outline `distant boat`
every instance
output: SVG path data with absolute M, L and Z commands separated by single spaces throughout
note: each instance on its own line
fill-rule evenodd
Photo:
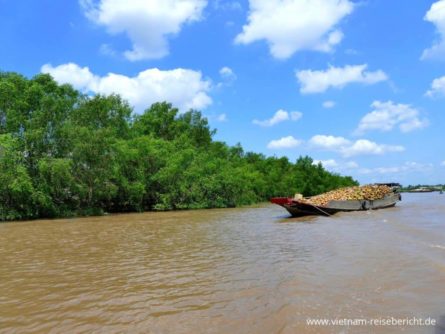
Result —
M 344 212 L 361 211 L 381 209 L 387 208 L 395 206 L 397 202 L 401 201 L 401 194 L 395 191 L 393 191 L 380 199 L 372 200 L 333 200 L 327 203 L 329 204 L 323 206 L 311 204 L 309 199 L 279 197 L 270 199 L 272 203 L 279 205 L 285 208 L 292 216 L 296 217 L 310 215 L 316 215 L 329 216 L 339 212 Z

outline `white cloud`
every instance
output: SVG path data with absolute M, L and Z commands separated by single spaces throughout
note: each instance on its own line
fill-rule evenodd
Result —
M 134 77 L 130 77 L 113 73 L 109 73 L 105 76 L 101 77 L 93 74 L 88 67 L 81 67 L 73 63 L 69 63 L 54 67 L 49 64 L 42 66 L 41 71 L 52 75 L 57 82 L 71 84 L 76 88 L 84 92 L 90 92 L 98 94 L 109 94 L 116 93 L 120 95 L 135 107 L 136 111 L 141 111 L 149 107 L 152 103 L 166 101 L 171 103 L 182 111 L 190 109 L 204 109 L 212 103 L 212 100 L 208 94 L 211 86 L 210 82 L 203 79 L 201 73 L 193 70 L 179 68 L 173 70 L 163 71 L 156 68 L 144 70 Z
M 236 76 L 232 69 L 226 66 L 224 67 L 222 67 L 219 72 L 221 77 L 225 79 L 231 79 L 235 77 L 237 77 Z
M 236 81 L 237 77 L 234 71 L 229 67 L 225 66 L 226 67 L 222 67 L 219 71 L 219 73 L 221 80 L 221 81 L 216 84 L 215 87 L 219 89 L 230 86 Z
M 326 160 L 314 160 L 313 164 L 316 165 L 319 163 L 321 163 L 323 167 L 334 172 L 349 171 L 353 169 L 356 169 L 360 166 L 354 161 L 341 161 L 339 162 L 333 159 L 330 159 Z
M 333 159 L 330 159 L 326 160 L 314 160 L 313 164 L 317 166 L 320 162 L 324 168 L 332 172 L 337 173 L 351 173 L 353 169 L 354 170 L 358 169 L 359 165 L 354 161 L 338 161 Z
M 268 143 L 267 148 L 272 149 L 287 149 L 294 148 L 300 145 L 301 145 L 302 141 L 294 138 L 293 136 L 288 136 L 277 140 L 273 140 Z
M 441 162 L 441 166 L 445 166 L 445 160 Z
M 309 146 L 313 148 L 336 152 L 340 154 L 344 157 L 348 157 L 360 155 L 381 155 L 390 152 L 401 152 L 406 149 L 402 146 L 397 145 L 395 146 L 375 143 L 366 139 L 360 139 L 355 141 L 351 141 L 343 137 L 338 137 L 327 135 L 314 135 L 309 141 Z
M 46 64 L 42 66 L 41 71 L 43 73 L 47 73 L 51 74 L 56 81 L 62 84 L 69 83 L 75 88 L 83 91 L 91 89 L 85 89 L 92 85 L 92 83 L 97 81 L 97 77 L 91 73 L 90 69 L 87 67 L 80 68 L 77 64 L 71 63 L 67 63 L 53 68 L 50 64 Z
M 124 33 L 128 36 L 132 43 L 132 49 L 125 51 L 124 56 L 131 61 L 146 59 L 151 59 L 162 58 L 168 54 L 168 37 L 179 33 L 184 24 L 200 20 L 203 10 L 207 4 L 207 0 L 164 0 L 160 1 L 154 0 L 129 0 L 125 1 L 117 0 L 80 0 L 81 4 L 86 16 L 93 22 L 104 27 L 112 35 Z
M 312 50 L 324 52 L 331 52 L 334 46 L 341 42 L 343 34 L 337 27 L 343 18 L 352 13 L 354 6 L 352 2 L 347 0 L 249 0 L 250 8 L 247 24 L 243 26 L 243 31 L 236 37 L 235 42 L 241 44 L 247 44 L 261 40 L 266 40 L 268 44 L 273 57 L 281 59 L 288 58 L 298 51 L 305 50 Z
M 372 130 L 385 131 L 389 131 L 398 126 L 401 132 L 408 132 L 428 126 L 429 122 L 427 119 L 420 119 L 418 110 L 406 104 L 396 104 L 391 101 L 383 102 L 375 101 L 370 105 L 374 110 L 367 114 L 361 119 L 357 129 L 354 132 L 359 135 Z
M 374 84 L 388 79 L 387 75 L 382 70 L 378 70 L 373 72 L 367 71 L 367 64 L 361 65 L 347 65 L 344 67 L 337 67 L 331 66 L 326 70 L 315 71 L 313 70 L 302 70 L 296 72 L 296 76 L 301 86 L 300 91 L 303 94 L 320 93 L 324 92 L 330 88 L 340 89 L 351 83 Z
M 324 108 L 329 109 L 335 107 L 336 104 L 335 101 L 333 101 L 327 100 L 329 101 L 324 101 L 322 105 L 323 107 Z
M 378 144 L 374 142 L 364 139 L 360 139 L 351 144 L 350 146 L 341 148 L 340 152 L 344 157 L 348 157 L 360 155 L 381 155 L 390 152 L 401 152 L 406 149 L 402 146 L 398 146 L 400 145 L 395 146 L 382 144 Z
M 350 145 L 350 141 L 346 139 L 343 137 L 338 137 L 327 135 L 315 135 L 309 140 L 309 144 L 313 146 L 318 148 L 329 149 L 334 150 L 342 147 Z
M 438 40 L 433 44 L 431 48 L 424 50 L 422 54 L 421 59 L 435 58 L 443 58 L 445 55 L 445 0 L 441 0 L 432 4 L 429 10 L 425 15 L 424 20 L 428 21 L 435 25 L 437 32 L 439 36 Z
M 370 168 L 364 168 L 359 170 L 359 174 L 397 174 L 409 172 L 420 172 L 431 171 L 434 166 L 430 163 L 405 162 L 403 165 L 399 166 L 382 167 Z
M 443 96 L 445 95 L 445 76 L 442 76 L 442 77 L 434 79 L 431 85 L 431 89 L 427 91 L 425 95 L 430 96 L 428 97 Z
M 296 111 L 292 112 L 288 112 L 284 110 L 280 109 L 273 116 L 273 117 L 267 120 L 260 121 L 255 119 L 253 122 L 254 124 L 265 127 L 270 127 L 279 123 L 290 120 L 292 121 L 296 121 L 300 119 L 303 115 L 301 112 Z

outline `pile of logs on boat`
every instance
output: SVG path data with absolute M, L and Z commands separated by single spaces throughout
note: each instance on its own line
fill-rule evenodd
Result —
M 367 185 L 363 186 L 357 186 L 342 188 L 308 198 L 302 199 L 299 201 L 313 205 L 320 206 L 325 206 L 331 201 L 363 200 L 368 200 L 370 201 L 384 198 L 387 195 L 393 192 L 391 188 L 385 185 Z

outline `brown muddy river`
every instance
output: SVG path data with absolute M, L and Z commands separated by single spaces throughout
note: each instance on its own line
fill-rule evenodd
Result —
M 365 325 L 323 326 L 308 325 L 306 320 L 314 318 L 338 319 L 343 318 L 359 319 L 413 318 L 434 318 L 439 322 L 445 311 L 445 194 L 430 193 L 426 194 L 403 194 L 403 201 L 394 208 L 363 213 L 339 214 L 331 217 L 287 218 L 287 212 L 280 207 L 267 204 L 251 208 L 118 215 L 104 217 L 0 224 L 0 333 L 343 333 L 435 333 L 434 327 Z

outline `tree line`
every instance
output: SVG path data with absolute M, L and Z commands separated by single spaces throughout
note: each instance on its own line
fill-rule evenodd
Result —
M 59 85 L 48 74 L 40 74 L 30 79 L 16 73 L 0 72 L 0 221 L 11 220 L 101 214 L 105 212 L 136 212 L 140 211 L 232 207 L 265 201 L 274 196 L 286 196 L 298 192 L 308 196 L 357 183 L 350 177 L 345 177 L 326 171 L 321 164 L 315 165 L 310 157 L 301 157 L 294 163 L 285 158 L 267 157 L 262 154 L 244 151 L 240 145 L 232 146 L 213 139 L 215 132 L 199 111 L 193 110 L 180 114 L 169 102 L 155 103 L 141 114 L 135 114 L 127 102 L 117 95 L 105 96 L 101 95 L 89 96 L 78 91 L 69 85 Z

